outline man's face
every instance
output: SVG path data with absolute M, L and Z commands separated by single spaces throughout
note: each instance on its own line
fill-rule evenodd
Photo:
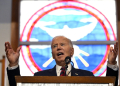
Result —
M 69 40 L 66 38 L 62 36 L 57 36 L 59 37 L 55 37 L 52 42 L 51 46 L 52 50 L 52 55 L 58 65 L 63 66 L 65 65 L 65 61 L 64 61 L 67 56 L 73 57 L 72 56 L 74 52 L 74 49 L 73 48 L 70 44 Z

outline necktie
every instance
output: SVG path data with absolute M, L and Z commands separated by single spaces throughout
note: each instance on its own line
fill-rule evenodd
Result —
M 62 67 L 61 70 L 60 76 L 65 76 L 66 75 L 65 72 L 65 67 Z

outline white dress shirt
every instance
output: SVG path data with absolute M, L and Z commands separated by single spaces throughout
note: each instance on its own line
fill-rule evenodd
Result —
M 13 70 L 17 68 L 18 66 L 18 65 L 10 67 L 8 64 L 8 70 Z
M 118 70 L 117 61 L 115 65 L 112 65 L 107 62 L 107 66 L 115 71 L 116 71 Z
M 56 73 L 57 73 L 57 76 L 60 76 L 60 73 L 61 73 L 61 68 L 63 67 L 56 64 Z M 71 71 L 71 67 L 72 67 L 71 64 L 68 64 L 68 67 L 66 71 L 66 75 L 71 76 L 71 72 L 70 72 Z M 70 74 L 68 75 L 68 73 Z M 70 72 L 70 73 L 69 72 Z

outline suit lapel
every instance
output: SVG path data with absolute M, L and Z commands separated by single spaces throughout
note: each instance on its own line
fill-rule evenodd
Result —
M 78 71 L 72 66 L 71 72 L 71 76 L 80 76 Z
M 72 66 L 71 72 L 71 76 L 79 76 L 79 71 L 78 71 Z M 55 66 L 50 70 L 49 71 L 51 76 L 57 76 L 56 70 L 56 66 Z
M 80 71 L 79 71 L 72 66 L 71 72 L 71 76 L 81 76 Z M 53 67 L 53 68 L 49 70 L 50 75 L 53 76 L 57 76 L 56 70 L 56 66 Z
M 50 70 L 49 71 L 51 76 L 57 76 L 56 70 L 56 66 L 55 66 Z

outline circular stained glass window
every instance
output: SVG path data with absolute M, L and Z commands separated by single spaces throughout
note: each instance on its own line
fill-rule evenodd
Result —
M 38 10 L 38 11 L 33 14 L 24 27 L 23 31 L 20 37 L 20 41 L 24 42 L 28 41 L 29 42 L 47 42 L 51 41 L 53 37 L 60 35 L 66 36 L 67 37 L 73 41 L 79 42 L 80 41 L 112 41 L 116 40 L 114 32 L 111 25 L 105 16 L 99 11 L 93 7 L 87 4 L 81 2 L 73 1 L 58 1 L 53 3 L 52 3 Z M 106 61 L 110 46 L 108 45 L 90 45 L 92 44 L 86 45 L 81 45 L 77 44 L 79 45 L 74 45 L 75 52 L 73 58 L 72 56 L 72 60 L 74 63 L 74 67 L 86 70 L 92 71 L 95 76 L 99 76 L 105 72 L 106 68 Z M 31 72 L 35 72 L 52 68 L 55 66 L 55 62 L 51 54 L 51 49 L 50 45 L 32 45 L 28 46 L 22 46 L 21 51 L 24 60 Z

